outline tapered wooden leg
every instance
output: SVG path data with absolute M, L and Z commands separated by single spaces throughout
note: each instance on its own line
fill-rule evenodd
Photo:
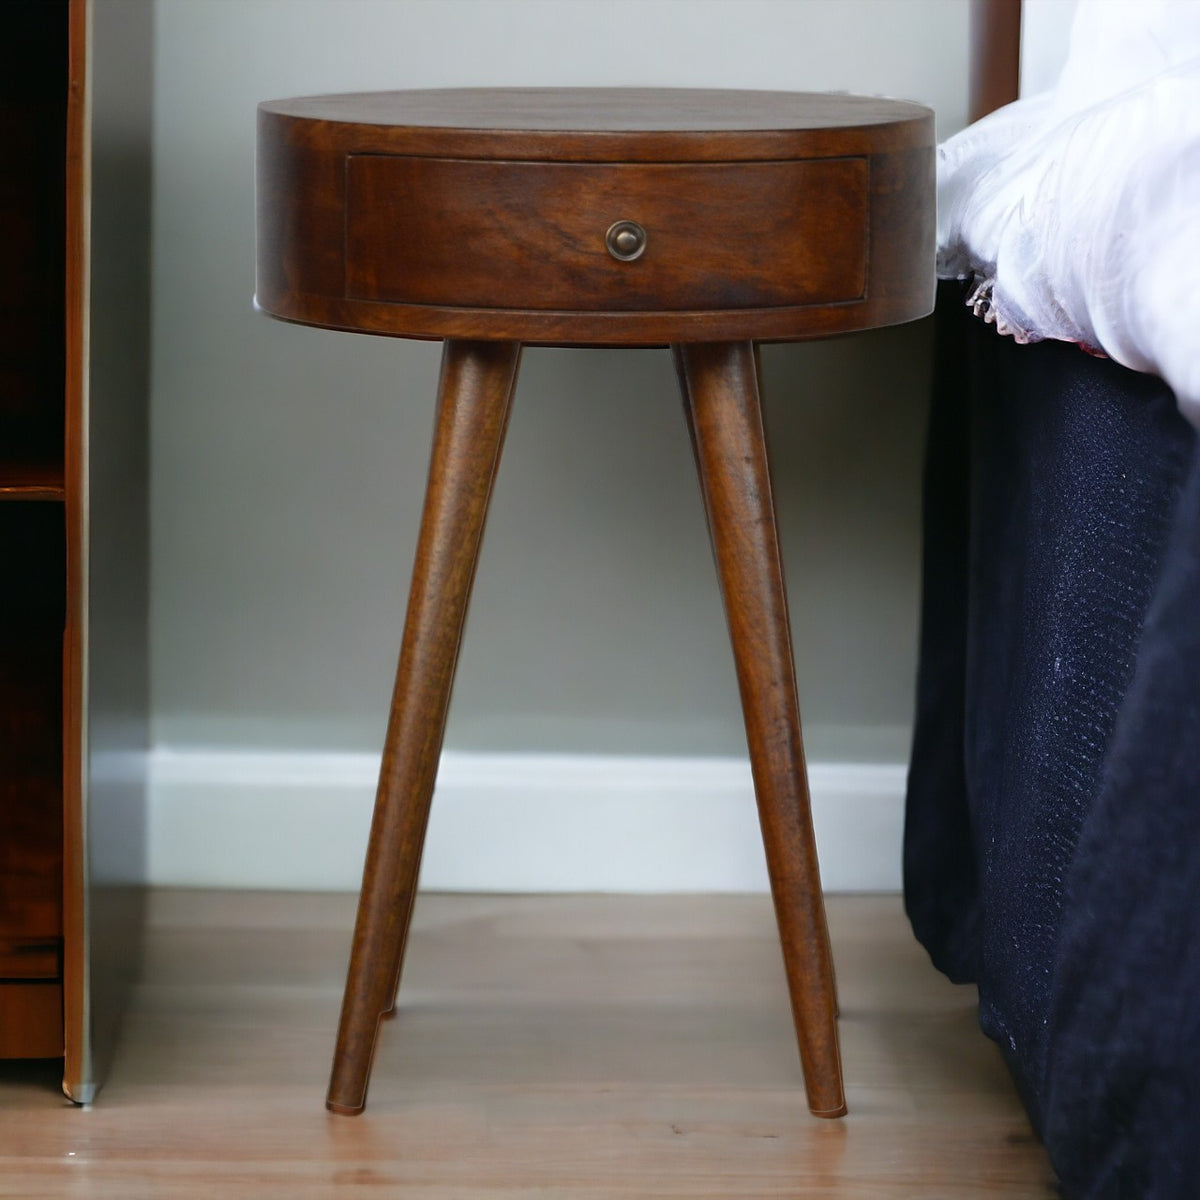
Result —
M 454 673 L 490 495 L 501 452 L 521 350 L 517 343 L 446 341 L 444 349 L 431 463 L 398 669 L 395 684 L 327 1102 L 329 1110 L 350 1115 L 363 1109 L 380 1018 L 393 1004 L 401 969 Z
M 826 943 L 826 957 L 829 961 L 829 983 L 833 990 L 833 1014 L 835 1019 L 841 1017 L 841 1003 L 838 997 L 838 969 L 833 958 L 833 942 L 829 935 L 829 924 L 822 919 L 821 923 L 824 927 L 824 943 Z M 758 386 L 758 403 L 763 404 L 762 371 L 762 356 L 758 351 L 758 343 L 754 342 L 754 374 L 755 382 Z M 808 776 L 805 775 L 805 794 L 808 794 Z
M 747 343 L 684 345 L 675 350 L 734 653 L 765 850 L 810 1109 L 816 1116 L 835 1117 L 845 1114 L 832 968 L 807 785 L 786 597 L 765 442 L 754 348 Z

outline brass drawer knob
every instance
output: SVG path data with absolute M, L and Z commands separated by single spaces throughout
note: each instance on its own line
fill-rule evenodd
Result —
M 645 229 L 635 221 L 621 220 L 612 224 L 607 231 L 605 237 L 606 246 L 611 256 L 620 261 L 631 261 L 640 257 L 646 248 L 647 236 Z

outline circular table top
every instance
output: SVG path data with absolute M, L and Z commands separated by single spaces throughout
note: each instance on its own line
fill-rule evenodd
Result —
M 679 154 L 694 162 L 801 156 L 829 152 L 862 153 L 865 134 L 874 150 L 914 145 L 931 136 L 932 112 L 911 102 L 844 94 L 741 90 L 645 88 L 482 88 L 419 90 L 313 96 L 263 102 L 259 112 L 300 122 L 324 124 L 361 128 L 363 136 L 408 152 L 465 154 L 474 157 L 534 156 L 540 147 L 558 159 L 618 154 L 630 162 Z
M 258 303 L 276 317 L 325 327 L 410 337 L 471 337 L 560 344 L 635 345 L 724 340 L 794 340 L 909 320 L 930 311 L 933 290 L 934 142 L 931 110 L 907 102 L 839 94 L 673 89 L 519 89 L 409 91 L 306 97 L 262 103 L 258 115 Z

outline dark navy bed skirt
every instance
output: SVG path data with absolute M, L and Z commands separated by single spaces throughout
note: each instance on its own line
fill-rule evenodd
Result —
M 966 311 L 960 285 L 946 284 L 939 297 L 939 357 L 926 470 L 924 591 L 917 719 L 909 783 L 905 854 L 906 901 L 914 930 L 938 967 L 953 979 L 978 983 L 982 1027 L 1001 1047 L 1068 1197 L 1200 1198 L 1200 463 L 1194 430 L 1179 415 L 1165 385 L 1061 343 L 1016 346 Z

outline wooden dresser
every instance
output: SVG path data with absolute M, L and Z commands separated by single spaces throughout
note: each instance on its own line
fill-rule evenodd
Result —
M 141 0 L 91 8 L 86 0 L 11 0 L 0 9 L 0 226 L 5 233 L 0 282 L 0 1057 L 64 1057 L 64 1088 L 73 1099 L 90 1101 L 100 1075 L 98 1052 L 112 1023 L 111 984 L 135 962 L 144 839 L 146 561 L 145 420 L 148 309 L 149 159 L 107 168 L 110 142 L 127 158 L 132 133 L 149 145 L 150 7 Z M 111 48 L 101 104 L 90 75 L 97 44 Z M 100 238 L 116 230 L 113 246 Z

